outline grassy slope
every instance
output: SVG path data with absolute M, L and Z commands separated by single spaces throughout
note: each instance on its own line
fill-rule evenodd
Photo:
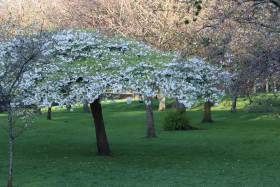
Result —
M 14 185 L 27 187 L 56 186 L 140 186 L 255 186 L 280 186 L 280 154 L 279 145 L 280 141 L 279 130 L 280 119 L 266 121 L 257 114 L 246 113 L 239 111 L 235 114 L 230 114 L 226 107 L 213 108 L 212 116 L 216 122 L 212 124 L 200 124 L 203 112 L 199 107 L 186 113 L 191 117 L 193 126 L 202 128 L 206 130 L 171 132 L 163 131 L 162 126 L 163 112 L 154 111 L 157 139 L 144 139 L 146 129 L 145 120 L 145 105 L 136 103 L 129 105 L 122 103 L 115 104 L 103 104 L 103 108 L 108 137 L 111 148 L 116 157 L 112 158 L 96 156 L 97 150 L 95 140 L 93 120 L 90 114 L 83 114 L 79 108 L 73 112 L 57 112 L 53 114 L 53 120 L 47 121 L 44 115 L 27 131 L 22 134 L 15 142 Z M 8 137 L 6 132 L 0 127 L 0 186 L 6 186 L 8 170 Z

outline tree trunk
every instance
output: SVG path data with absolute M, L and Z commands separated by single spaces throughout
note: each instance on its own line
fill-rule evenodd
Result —
M 139 103 L 143 103 L 143 99 L 141 94 L 137 95 L 139 96 Z
M 245 92 L 245 93 L 249 100 L 249 104 L 250 106 L 253 102 L 253 100 L 251 98 L 250 88 L 247 88 Z
M 40 107 L 38 110 L 38 114 L 42 114 L 41 109 Z
M 89 110 L 88 103 L 87 99 L 84 100 L 83 109 L 84 114 L 85 113 L 89 113 Z
M 68 96 L 70 92 L 70 88 L 68 87 L 66 90 L 66 95 Z M 69 110 L 67 111 L 71 110 L 71 103 L 70 105 L 66 105 L 66 110 Z
M 110 150 L 108 143 L 105 129 L 104 122 L 102 114 L 102 108 L 100 102 L 99 104 L 99 99 L 97 99 L 92 103 L 90 104 L 92 115 L 94 119 L 96 134 L 96 138 L 98 150 L 98 155 L 109 156 L 113 156 L 112 152 Z
M 34 108 L 34 110 L 33 110 L 35 114 L 42 114 L 41 110 L 42 109 L 37 107 L 39 106 L 35 105 Z
M 275 80 L 274 82 L 274 87 L 273 85 L 274 89 L 274 92 L 277 93 L 277 85 Z
M 236 106 L 237 100 L 237 96 L 234 96 L 233 98 L 232 107 L 230 111 L 232 113 L 236 113 Z
M 148 98 L 148 101 L 151 103 L 148 105 L 146 105 L 146 110 L 147 126 L 147 136 L 145 137 L 150 138 L 156 137 L 155 131 L 154 129 L 154 125 L 153 110 L 153 102 L 152 98 Z
M 47 116 L 47 120 L 51 120 L 51 107 L 49 107 L 48 110 Z
M 253 86 L 253 93 L 256 93 L 257 91 L 257 87 L 255 86 Z
M 208 101 L 204 103 L 204 119 L 201 121 L 204 122 L 213 123 L 214 122 L 211 118 L 211 103 L 212 102 Z
M 266 93 L 270 92 L 269 91 L 269 84 L 270 83 L 266 82 Z
M 158 112 L 159 111 L 165 111 L 166 107 L 165 101 L 165 97 L 160 96 L 161 100 L 159 104 Z
M 66 108 L 66 110 L 70 111 L 72 107 L 70 106 L 72 105 L 67 105 Z
M 13 132 L 12 119 L 12 115 L 10 110 L 9 112 L 9 141 L 10 139 L 9 144 L 9 159 L 10 163 L 9 168 L 9 177 L 7 187 L 12 187 L 12 183 L 13 161 Z
M 181 110 L 182 111 L 182 115 L 185 115 L 186 113 L 186 109 L 185 105 L 179 102 L 178 99 L 179 98 L 176 98 L 174 103 L 175 107 L 177 110 Z

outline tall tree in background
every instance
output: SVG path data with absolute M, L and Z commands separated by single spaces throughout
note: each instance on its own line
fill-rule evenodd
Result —
M 198 15 L 198 21 L 200 20 L 202 25 L 197 27 L 196 31 L 192 33 L 187 30 L 188 36 L 186 39 L 188 45 L 183 51 L 183 56 L 199 56 L 213 63 L 218 64 L 229 70 L 234 74 L 233 83 L 230 90 L 233 95 L 233 102 L 231 112 L 236 112 L 236 99 L 244 94 L 249 97 L 255 84 L 263 82 L 279 72 L 279 44 L 280 40 L 279 35 L 280 30 L 279 7 L 271 1 L 215 1 L 211 2 L 203 1 L 203 7 L 206 17 L 202 15 Z M 192 26 L 198 23 L 189 23 L 188 25 Z
M 0 10 L 1 18 L 9 22 L 15 23 L 19 24 L 22 28 L 35 23 L 41 25 L 43 24 L 45 28 L 50 29 L 54 29 L 63 28 L 64 26 L 62 19 L 62 13 L 59 7 L 59 0 L 6 0 L 1 2 L 0 1 L 1 8 Z
M 179 38 L 178 36 L 182 34 L 180 29 L 183 25 L 184 19 L 191 7 L 187 4 L 182 3 L 176 0 L 167 1 L 159 0 L 155 1 L 139 0 L 134 1 L 126 0 L 83 0 L 79 1 L 75 0 L 69 1 L 61 1 L 64 6 L 62 6 L 64 23 L 69 27 L 74 27 L 78 26 L 84 28 L 98 28 L 103 33 L 115 35 L 117 34 L 127 38 L 135 38 L 156 47 L 169 50 L 178 48 L 178 44 L 180 44 Z

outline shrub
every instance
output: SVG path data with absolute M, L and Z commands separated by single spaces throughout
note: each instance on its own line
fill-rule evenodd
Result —
M 188 130 L 192 128 L 190 125 L 190 119 L 185 115 L 183 111 L 177 110 L 171 110 L 169 111 L 168 111 L 164 118 L 164 130 L 170 131 L 179 130 Z

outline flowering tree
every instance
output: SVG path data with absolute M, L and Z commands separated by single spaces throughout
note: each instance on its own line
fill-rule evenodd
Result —
M 219 67 L 208 64 L 205 62 L 201 60 L 194 58 L 190 59 L 189 58 L 190 63 L 197 72 L 196 72 L 199 77 L 201 77 L 195 84 L 198 88 L 198 93 L 197 91 L 198 97 L 204 98 L 204 117 L 202 121 L 202 122 L 206 122 L 211 123 L 214 121 L 211 118 L 211 102 L 215 102 L 215 106 L 219 106 L 218 102 L 219 102 L 221 98 L 225 95 L 222 90 L 229 86 L 231 82 L 230 78 L 231 78 L 230 74 L 226 71 L 224 71 L 222 67 Z
M 8 187 L 12 186 L 13 155 L 13 140 L 21 134 L 35 119 L 36 115 L 34 95 L 38 91 L 36 86 L 41 78 L 37 73 L 40 66 L 48 64 L 48 56 L 52 54 L 49 50 L 52 43 L 49 36 L 41 30 L 35 33 L 32 27 L 33 33 L 27 34 L 27 32 L 30 28 L 25 29 L 14 29 L 14 35 L 8 35 L 4 32 L 0 33 L 1 37 L 0 46 L 0 102 L 4 106 L 1 106 L 8 114 L 7 124 L 2 124 L 4 128 L 8 131 L 10 143 L 9 149 L 10 161 L 9 174 Z M 3 26 L 1 31 L 3 31 L 12 29 L 10 24 L 7 26 Z
M 118 50 L 118 44 L 110 39 L 100 35 L 98 32 L 74 31 L 69 30 L 57 33 L 53 38 L 56 42 L 54 49 L 56 52 L 55 62 L 56 66 L 50 70 L 48 81 L 56 83 L 48 87 L 43 87 L 44 91 L 37 95 L 38 98 L 43 98 L 39 105 L 43 107 L 50 107 L 53 102 L 57 103 L 62 108 L 65 104 L 74 106 L 82 103 L 86 100 L 90 103 L 95 123 L 98 152 L 101 155 L 111 155 L 105 131 L 104 122 L 102 114 L 102 109 L 99 101 L 101 97 L 106 98 L 106 94 L 108 90 L 118 91 L 118 71 L 120 55 L 124 53 L 122 51 L 126 47 L 121 45 L 122 49 Z M 68 90 L 68 94 L 63 94 L 60 90 Z
M 178 54 L 168 54 L 169 58 L 171 55 L 174 59 L 169 62 L 165 62 L 160 60 L 143 62 L 142 60 L 136 67 L 129 66 L 125 71 L 126 84 L 124 87 L 131 89 L 138 94 L 144 95 L 145 102 L 147 106 L 146 108 L 147 116 L 147 137 L 155 137 L 154 124 L 153 126 L 152 98 L 158 94 L 160 89 L 162 96 L 170 98 L 176 98 L 179 104 L 183 105 L 185 107 L 189 108 L 198 103 L 198 98 L 205 98 L 205 111 L 204 122 L 213 122 L 211 118 L 210 101 L 214 101 L 218 102 L 219 100 L 224 94 L 221 89 L 216 88 L 224 84 L 229 84 L 230 80 L 229 73 L 224 71 L 220 68 L 207 64 L 203 61 L 195 58 L 189 59 L 178 59 Z
M 174 64 L 172 64 L 171 69 L 167 69 L 170 75 L 173 70 L 172 78 L 169 80 L 164 80 L 168 83 L 162 86 L 170 87 L 175 86 L 175 88 L 169 89 L 171 88 L 166 89 L 167 93 L 163 93 L 168 97 L 172 97 L 177 98 L 178 104 L 183 104 L 186 108 L 190 108 L 198 103 L 198 98 L 203 98 L 205 103 L 204 104 L 204 117 L 203 122 L 213 122 L 211 118 L 210 102 L 216 102 L 215 106 L 224 95 L 221 88 L 227 84 L 230 85 L 230 76 L 228 72 L 222 70 L 221 68 L 208 64 L 202 60 L 195 58 L 190 58 L 188 59 L 181 59 Z M 172 80 L 172 83 L 168 82 Z M 183 107 L 184 111 L 186 109 Z
M 138 44 L 139 46 L 138 50 L 136 54 L 138 56 L 134 60 L 132 64 L 128 63 L 124 64 L 123 74 L 124 78 L 122 84 L 123 82 L 123 92 L 132 92 L 139 95 L 144 96 L 146 106 L 147 126 L 147 133 L 146 137 L 150 138 L 151 137 L 156 137 L 154 128 L 153 109 L 153 98 L 156 97 L 160 89 L 165 89 L 161 85 L 165 84 L 164 79 L 166 75 L 166 65 L 169 64 L 172 59 L 177 59 L 177 54 L 163 53 L 148 46 L 142 44 Z M 128 103 L 132 101 L 130 97 L 127 101 Z M 162 90 L 162 92 L 167 92 L 166 90 Z

